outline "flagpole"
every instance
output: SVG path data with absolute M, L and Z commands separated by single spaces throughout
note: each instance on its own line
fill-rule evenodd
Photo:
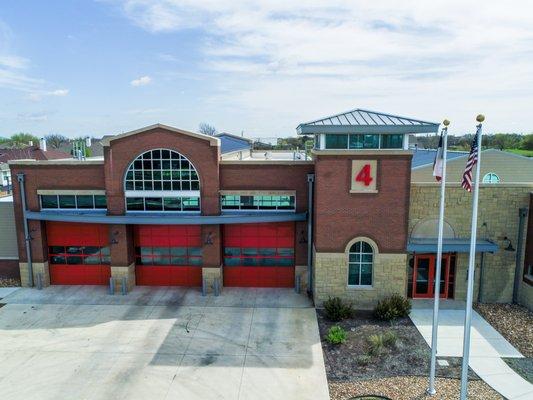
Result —
M 441 132 L 443 140 L 442 169 L 440 196 L 439 222 L 438 227 L 437 254 L 437 261 L 435 274 L 433 319 L 432 332 L 430 369 L 428 394 L 432 396 L 436 394 L 435 383 L 438 327 L 438 319 L 440 295 L 440 282 L 442 263 L 442 255 L 443 233 L 444 222 L 445 200 L 446 171 L 447 149 L 447 137 L 448 125 L 451 123 L 447 120 L 443 120 L 444 127 Z
M 483 115 L 478 115 L 476 119 L 479 123 L 477 126 L 477 154 L 476 173 L 474 179 L 473 201 L 472 210 L 471 235 L 468 272 L 467 295 L 465 313 L 463 352 L 461 376 L 461 383 L 460 400 L 467 400 L 468 370 L 470 347 L 470 340 L 472 313 L 472 309 L 474 282 L 476 247 L 477 225 L 478 202 L 479 186 L 479 179 L 481 159 L 482 125 L 485 118 Z

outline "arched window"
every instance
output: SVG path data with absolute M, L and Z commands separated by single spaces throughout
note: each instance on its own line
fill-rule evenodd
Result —
M 200 210 L 200 183 L 197 171 L 193 165 L 186 157 L 175 151 L 166 149 L 153 149 L 145 152 L 137 157 L 130 165 L 125 176 L 124 185 L 127 211 L 157 211 L 194 212 Z
M 349 248 L 348 279 L 348 286 L 361 287 L 371 287 L 373 278 L 373 270 L 374 252 L 372 246 L 368 243 L 364 241 L 357 241 Z
M 499 177 L 496 173 L 490 172 L 483 177 L 482 183 L 498 183 L 500 182 L 500 178 Z

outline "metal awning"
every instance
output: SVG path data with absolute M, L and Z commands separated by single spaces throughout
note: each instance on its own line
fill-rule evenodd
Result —
M 437 253 L 437 238 L 424 238 L 422 239 L 410 239 L 407 247 L 407 251 L 421 253 Z M 443 252 L 447 252 L 468 253 L 470 250 L 470 238 L 445 238 L 443 241 Z M 499 246 L 491 241 L 482 239 L 476 241 L 476 252 L 489 252 L 493 253 L 499 251 Z
M 108 215 L 101 213 L 36 212 L 27 211 L 27 218 L 31 220 L 53 221 L 70 222 L 110 224 L 142 224 L 165 225 L 189 225 L 212 224 L 230 224 L 253 223 L 281 222 L 294 221 L 305 221 L 307 218 L 307 213 L 260 213 L 226 214 L 210 216 L 195 214 L 186 214 L 175 215 L 160 213 L 143 214 L 137 213 L 122 215 Z
M 330 133 L 334 134 L 361 133 L 372 134 L 370 133 L 391 134 L 430 133 L 437 132 L 439 127 L 439 123 L 425 121 L 379 112 L 372 111 L 361 109 L 355 109 L 350 111 L 338 114 L 301 124 L 297 128 L 297 134 L 313 134 Z

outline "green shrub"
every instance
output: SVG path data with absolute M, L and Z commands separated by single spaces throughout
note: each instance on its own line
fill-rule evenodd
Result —
M 385 346 L 389 347 L 393 347 L 396 345 L 398 338 L 397 334 L 393 331 L 388 331 L 383 334 L 383 342 Z
M 371 356 L 366 354 L 362 354 L 364 355 L 360 355 L 356 358 L 356 362 L 358 363 L 358 365 L 364 366 L 368 365 L 371 361 Z
M 406 317 L 409 315 L 411 308 L 411 304 L 410 300 L 401 296 L 397 294 L 395 294 L 380 301 L 379 301 L 374 310 L 374 314 L 376 318 L 389 321 L 397 318 Z
M 379 334 L 373 334 L 369 336 L 367 340 L 369 345 L 369 349 L 368 353 L 373 356 L 377 356 L 381 354 L 383 350 L 384 346 L 384 344 L 383 335 Z
M 354 310 L 351 303 L 347 303 L 342 300 L 338 297 L 333 297 L 335 298 L 330 298 L 324 302 L 324 307 L 327 318 L 332 321 L 340 321 L 352 317 L 354 313 Z
M 342 327 L 338 326 L 334 326 L 329 329 L 328 334 L 326 338 L 329 343 L 337 345 L 345 342 L 347 337 L 347 333 Z

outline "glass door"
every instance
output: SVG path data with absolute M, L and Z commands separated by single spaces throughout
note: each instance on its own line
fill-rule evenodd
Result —
M 435 280 L 436 258 L 436 254 L 424 254 L 422 255 L 416 255 L 413 272 L 413 287 L 412 298 L 432 298 L 434 295 Z M 441 298 L 448 298 L 449 274 L 450 254 L 443 254 L 442 259 L 439 293 Z

